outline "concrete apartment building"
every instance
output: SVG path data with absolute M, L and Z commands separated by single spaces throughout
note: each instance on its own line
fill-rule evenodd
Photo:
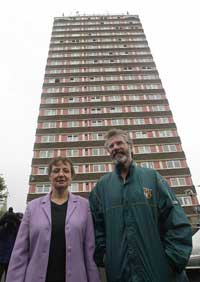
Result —
M 50 191 L 47 173 L 47 164 L 51 158 L 60 155 L 70 157 L 75 166 L 76 175 L 70 191 L 87 196 L 98 179 L 107 172 L 112 170 L 112 163 L 104 148 L 104 133 L 110 128 L 120 128 L 129 132 L 134 144 L 133 151 L 137 165 L 154 168 L 165 177 L 169 184 L 176 194 L 194 227 L 199 220 L 198 209 L 198 203 L 195 190 L 175 122 L 160 78 L 138 15 L 97 15 L 85 16 L 77 15 L 73 17 L 56 17 L 54 20 L 41 98 L 40 110 L 38 120 L 28 195 L 28 200 L 38 197 Z

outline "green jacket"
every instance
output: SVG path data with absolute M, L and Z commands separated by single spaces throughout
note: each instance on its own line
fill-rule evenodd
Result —
M 90 194 L 90 204 L 94 222 L 96 242 L 95 261 L 98 266 L 104 266 L 104 257 L 108 282 L 159 282 L 188 281 L 183 271 L 188 261 L 192 247 L 192 234 L 190 225 L 172 190 L 167 183 L 155 170 L 137 167 L 133 161 L 125 183 L 119 174 L 117 166 L 114 171 L 103 176 L 98 182 L 93 190 Z

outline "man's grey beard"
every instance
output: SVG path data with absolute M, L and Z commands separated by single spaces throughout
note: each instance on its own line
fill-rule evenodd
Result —
M 131 161 L 133 159 L 132 156 L 132 152 L 129 147 L 129 151 L 128 154 L 124 153 L 126 154 L 122 154 L 118 155 L 118 153 L 114 158 L 113 156 L 112 160 L 116 166 L 117 164 L 121 169 L 122 171 L 126 166 L 126 164 L 130 157 Z
M 127 159 L 128 159 L 126 155 L 122 155 L 124 156 L 115 156 L 117 157 L 113 158 L 113 161 L 116 165 L 119 164 L 122 166 L 126 163 L 124 162 L 123 161 L 125 157 L 127 161 Z
M 118 167 L 118 169 L 122 174 L 123 170 L 125 173 L 127 170 L 127 164 L 128 158 L 125 154 L 123 157 L 118 157 L 114 159 L 113 160 L 114 164 Z M 126 158 L 126 161 L 122 161 L 123 158 Z

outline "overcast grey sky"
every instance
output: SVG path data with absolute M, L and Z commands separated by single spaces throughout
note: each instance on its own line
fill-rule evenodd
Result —
M 200 185 L 199 163 L 200 155 L 199 110 L 198 112 L 200 98 L 199 89 L 200 43 L 199 32 L 200 22 L 199 11 L 200 5 L 198 0 L 170 0 L 166 1 L 156 0 L 138 0 L 108 1 L 104 0 L 98 1 L 82 0 L 64 1 L 39 0 L 31 1 L 20 0 L 18 1 L 5 1 L 0 6 L 0 72 L 1 86 L 0 95 L 1 99 L 0 120 L 1 135 L 0 158 L 0 172 L 4 176 L 9 192 L 8 204 L 13 206 L 18 211 L 24 211 L 28 186 L 28 180 L 31 168 L 31 162 L 33 154 L 33 148 L 43 80 L 53 20 L 54 16 L 62 16 L 63 12 L 66 16 L 74 15 L 77 11 L 81 14 L 125 13 L 138 14 L 142 23 L 152 53 L 171 107 L 173 114 L 191 172 L 194 185 Z

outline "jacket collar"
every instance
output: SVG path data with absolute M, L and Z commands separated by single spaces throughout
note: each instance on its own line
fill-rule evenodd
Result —
M 77 207 L 78 200 L 78 196 L 75 195 L 70 192 L 69 192 L 68 207 L 66 219 L 66 222 L 67 224 L 71 216 Z
M 70 192 L 69 191 L 68 205 L 67 210 L 66 223 L 68 222 L 71 216 L 75 210 L 76 209 L 79 197 L 75 195 Z M 42 200 L 42 207 L 50 223 L 51 223 L 51 193 L 49 193 L 43 197 Z
M 41 200 L 42 204 L 42 208 L 50 223 L 51 223 L 51 204 L 50 197 L 50 193 L 48 193 L 48 194 L 43 197 L 42 198 L 42 202 Z

